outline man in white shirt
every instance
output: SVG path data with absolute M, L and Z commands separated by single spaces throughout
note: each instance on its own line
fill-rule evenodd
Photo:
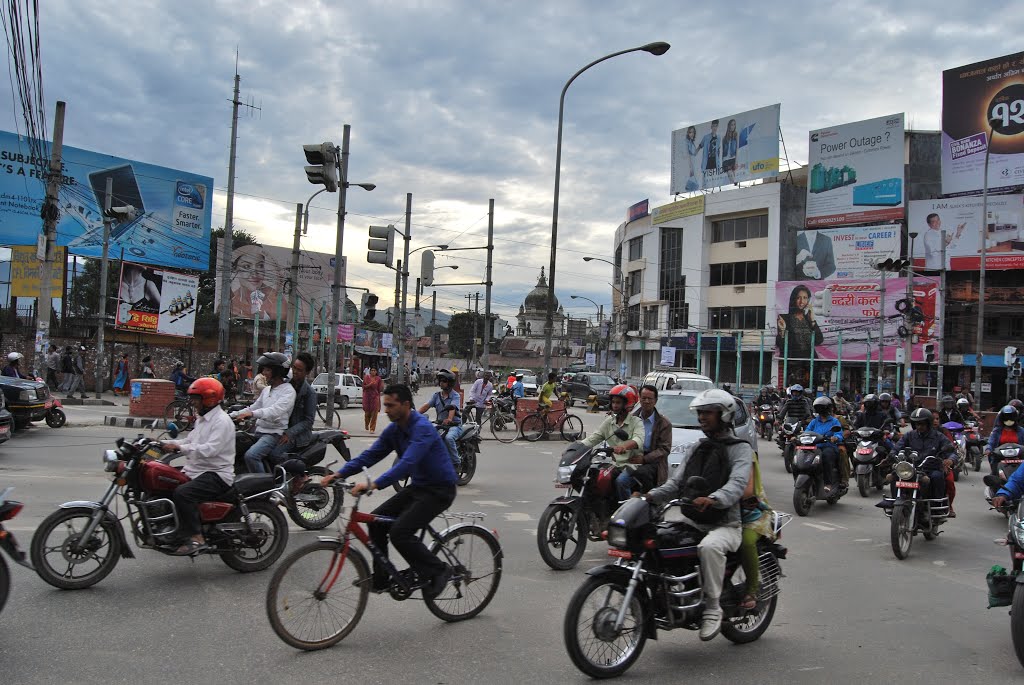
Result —
M 476 403 L 475 410 L 475 422 L 479 424 L 485 407 L 485 403 L 490 399 L 494 389 L 491 373 L 488 371 L 482 374 L 482 377 L 477 379 L 472 386 L 468 394 L 468 399 Z
M 264 458 L 269 457 L 279 442 L 281 436 L 288 428 L 288 422 L 296 400 L 296 389 L 287 381 L 288 359 L 283 353 L 272 352 L 261 356 L 257 361 L 258 372 L 267 380 L 267 385 L 256 400 L 246 409 L 232 415 L 235 420 L 243 420 L 250 417 L 256 417 L 256 442 L 247 450 L 244 458 L 249 471 L 253 473 L 265 473 Z
M 187 390 L 189 399 L 198 415 L 194 427 L 181 441 L 166 441 L 162 443 L 165 450 L 179 452 L 187 457 L 182 472 L 191 479 L 177 488 L 172 495 L 180 523 L 180 532 L 189 537 L 173 554 L 182 556 L 195 554 L 207 548 L 203 534 L 198 506 L 201 502 L 215 500 L 229 490 L 234 481 L 235 431 L 234 424 L 219 404 L 224 399 L 224 387 L 214 378 L 204 377 L 193 382 Z
M 936 213 L 929 213 L 926 218 L 928 230 L 924 231 L 923 237 L 925 269 L 932 270 L 939 270 L 943 268 L 942 259 L 942 244 L 941 217 Z M 946 246 L 949 247 L 954 240 L 959 240 L 964 232 L 966 223 L 960 223 L 954 233 L 947 233 L 945 237 Z

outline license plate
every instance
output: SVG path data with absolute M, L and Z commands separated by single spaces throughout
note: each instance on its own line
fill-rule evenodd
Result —
M 632 559 L 632 553 L 628 551 L 611 548 L 608 551 L 608 555 L 614 557 L 626 559 Z
M 570 484 L 566 483 L 555 483 L 555 487 L 558 488 L 570 488 Z
M 870 448 L 858 448 L 857 450 L 857 454 L 865 455 L 869 455 L 874 451 Z
M 4 435 L 8 434 L 10 429 L 8 425 L 0 425 L 0 435 Z
M 1002 459 L 1003 464 L 1019 464 L 1023 462 L 1024 460 L 1020 459 Z
M 1013 555 L 1014 559 L 1024 559 L 1024 552 L 1019 551 L 1015 551 Z
M 919 483 L 915 482 L 897 481 L 895 486 L 899 489 L 919 489 Z
M 816 449 L 817 448 L 813 446 L 809 446 L 801 445 L 796 447 L 799 450 L 812 451 Z

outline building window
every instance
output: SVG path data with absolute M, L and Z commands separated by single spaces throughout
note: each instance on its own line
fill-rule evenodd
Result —
M 629 261 L 636 260 L 642 258 L 642 237 L 630 239 L 628 246 L 628 257 Z
M 709 265 L 710 279 L 709 286 L 715 286 L 767 283 L 767 260 L 759 261 L 713 264 Z
M 984 321 L 984 336 L 1000 337 L 1000 325 L 1001 319 L 996 317 L 986 317 Z
M 1008 318 L 1009 326 L 1009 338 L 1019 338 L 1024 337 L 1024 317 L 1016 316 Z
M 762 307 L 751 307 L 712 307 L 708 308 L 709 322 L 709 328 L 717 330 L 764 330 L 766 321 L 766 310 Z
M 659 311 L 658 307 L 650 307 L 645 309 L 643 314 L 644 322 L 643 330 L 655 330 L 659 329 L 658 318 Z
M 685 300 L 685 290 L 686 280 L 682 272 L 683 228 L 661 228 L 660 240 L 659 289 L 658 299 L 667 302 L 667 328 L 671 330 L 685 329 L 688 325 L 688 306 Z
M 621 274 L 622 260 L 622 248 L 621 244 L 615 249 L 614 263 L 616 275 Z
M 638 304 L 627 307 L 627 320 L 626 322 L 627 330 L 640 330 L 640 305 Z
M 628 288 L 627 292 L 630 297 L 641 293 L 642 279 L 642 271 L 641 270 L 630 272 L 628 279 Z
M 768 214 L 763 214 L 754 216 L 744 217 L 712 222 L 712 243 L 739 241 L 768 237 Z

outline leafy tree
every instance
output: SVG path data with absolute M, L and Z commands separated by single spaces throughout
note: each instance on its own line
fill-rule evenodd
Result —
M 85 318 L 92 318 L 97 316 L 99 309 L 99 298 L 101 267 L 101 259 L 80 259 L 78 261 L 78 271 L 75 275 L 68 294 L 68 315 L 72 317 Z M 119 288 L 120 266 L 120 260 L 108 260 L 107 303 L 106 310 L 108 314 L 113 314 L 116 309 L 116 302 Z
M 471 312 L 462 312 L 453 315 L 449 320 L 448 330 L 449 338 L 449 351 L 457 357 L 468 357 L 472 352 L 473 347 L 474 329 L 477 337 L 481 338 L 485 329 L 485 317 Z

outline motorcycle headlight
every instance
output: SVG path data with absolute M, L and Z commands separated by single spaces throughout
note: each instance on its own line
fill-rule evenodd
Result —
M 799 440 L 801 444 L 805 445 L 814 444 L 814 436 L 802 436 Z
M 625 526 L 609 525 L 608 530 L 607 541 L 610 546 L 620 548 L 625 548 L 627 545 L 627 532 Z
M 911 480 L 915 477 L 916 473 L 915 467 L 909 462 L 902 461 L 902 462 L 897 463 L 894 470 L 898 478 L 903 481 L 907 481 Z
M 1004 456 L 1015 457 L 1019 455 L 1020 449 L 1018 448 L 1005 448 L 1001 451 Z
M 561 466 L 557 467 L 556 478 L 556 482 L 561 483 L 569 483 L 570 481 L 572 472 L 575 467 L 571 466 Z
M 115 471 L 118 461 L 119 461 L 117 452 L 114 450 L 105 450 L 103 454 L 102 461 L 105 471 L 111 472 Z

